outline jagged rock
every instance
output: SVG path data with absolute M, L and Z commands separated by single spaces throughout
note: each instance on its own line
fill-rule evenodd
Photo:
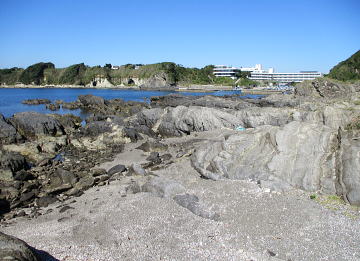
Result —
M 164 110 L 160 108 L 155 108 L 153 109 L 145 109 L 140 112 L 136 115 L 136 117 L 132 123 L 132 124 L 136 125 L 136 124 L 140 125 L 144 125 L 152 129 L 159 120 L 164 113 Z
M 236 109 L 236 110 L 250 107 L 259 106 L 251 100 L 242 99 L 237 96 L 231 97 L 227 97 L 211 96 L 209 95 L 197 97 L 198 96 L 187 96 L 179 94 L 171 94 L 164 96 L 159 96 L 151 97 L 151 105 L 154 106 L 166 107 L 189 106 L 198 106 L 212 108 L 219 108 Z
M 48 99 L 26 99 L 28 100 L 23 100 L 22 102 L 23 104 L 34 105 L 46 104 L 50 104 L 52 102 Z
M 337 132 L 337 130 L 318 123 L 311 123 L 294 121 L 282 127 L 262 126 L 245 132 L 237 133 L 224 137 L 223 141 L 209 141 L 196 150 L 192 157 L 192 166 L 204 177 L 216 180 L 223 178 L 236 179 L 249 179 L 259 182 L 261 186 L 280 191 L 294 187 L 309 191 L 319 191 L 326 194 L 337 194 L 343 196 L 352 204 L 359 205 L 360 177 L 356 170 L 359 166 L 359 161 L 356 155 L 360 152 L 360 145 L 356 139 Z
M 22 138 L 21 136 L 12 125 L 8 123 L 4 116 L 1 113 L 0 115 L 0 145 L 3 144 L 9 144 L 17 142 L 22 140 Z
M 329 99 L 338 98 L 343 98 L 350 97 L 357 89 L 351 84 L 346 84 L 335 80 L 331 80 L 327 78 L 318 78 L 312 81 L 305 81 L 297 85 L 295 89 L 295 96 L 302 97 L 325 98 L 331 98 Z
M 14 127 L 16 128 L 19 133 L 25 137 L 30 140 L 36 139 L 38 136 L 45 135 L 55 136 L 60 135 L 64 135 L 65 133 L 64 127 L 59 123 L 59 121 L 47 115 L 34 112 L 23 112 L 15 114 L 13 117 L 12 116 L 9 120 Z
M 196 131 L 205 131 L 223 128 L 230 128 L 232 129 L 241 124 L 241 121 L 233 115 L 229 113 L 219 110 L 211 108 L 199 107 L 189 107 L 179 106 L 175 108 L 168 108 L 165 110 L 165 114 L 161 117 L 159 121 L 153 129 L 154 129 L 163 136 L 180 136 L 185 134 L 189 134 Z
M 255 107 L 253 108 L 249 108 L 245 110 L 236 111 L 232 114 L 239 120 L 239 125 L 248 128 L 252 128 L 264 125 L 282 126 L 294 120 L 294 114 L 296 110 L 288 108 L 271 108 L 273 107 L 265 108 L 259 108 Z
M 41 261 L 40 257 L 38 255 L 35 250 L 23 241 L 15 237 L 0 232 L 0 260 L 6 260 L 29 261 Z
M 57 170 L 49 175 L 50 184 L 47 187 L 48 194 L 49 193 L 51 193 L 59 191 L 66 190 L 74 186 L 75 184 L 78 180 L 77 176 L 71 172 L 63 169 L 62 168 L 58 168 Z
M 169 89 L 173 88 L 173 82 L 170 81 L 168 76 L 166 73 L 162 72 L 161 72 L 145 80 L 144 83 L 139 86 L 142 89 Z
M 79 117 L 72 114 L 66 114 L 62 115 L 56 114 L 52 114 L 51 116 L 58 120 L 61 125 L 65 128 L 66 133 L 70 132 L 81 127 L 81 125 L 82 119 Z
M 85 125 L 85 127 L 80 130 L 81 132 L 80 134 L 82 135 L 94 137 L 107 132 L 109 133 L 112 132 L 112 123 L 108 121 L 94 121 L 89 123 Z

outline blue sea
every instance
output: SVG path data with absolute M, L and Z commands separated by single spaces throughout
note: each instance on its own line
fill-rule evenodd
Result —
M 185 95 L 192 95 L 196 96 L 205 95 L 214 95 L 219 96 L 237 94 L 241 94 L 241 91 L 231 91 L 201 92 L 188 92 L 166 91 L 137 90 L 131 89 L 104 89 L 82 88 L 33 88 L 29 89 L 17 88 L 0 88 L 0 113 L 6 117 L 10 117 L 15 113 L 27 111 L 34 111 L 42 113 L 54 113 L 63 114 L 70 113 L 85 118 L 86 114 L 80 110 L 70 110 L 62 109 L 54 112 L 46 109 L 44 105 L 27 105 L 20 103 L 26 99 L 35 99 L 39 98 L 44 99 L 48 99 L 53 102 L 56 100 L 62 100 L 66 102 L 76 101 L 78 96 L 81 95 L 90 94 L 103 97 L 103 98 L 108 99 L 120 98 L 126 101 L 130 101 L 149 102 L 150 97 L 155 96 L 164 96 L 173 93 L 177 93 Z M 245 95 L 240 98 L 258 98 L 263 97 L 260 95 Z

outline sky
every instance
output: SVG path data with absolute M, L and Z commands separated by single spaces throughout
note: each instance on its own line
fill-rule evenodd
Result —
M 25 67 L 38 62 L 53 62 L 57 68 L 83 62 L 89 66 L 109 64 L 118 65 L 133 63 L 145 64 L 169 61 L 189 67 L 202 67 L 209 64 L 219 64 L 248 67 L 260 63 L 266 68 L 274 67 L 276 72 L 294 72 L 302 70 L 316 70 L 326 73 L 335 65 L 360 49 L 360 0 L 245 0 L 134 0 L 130 1 L 110 0 L 0 0 L 0 68 Z

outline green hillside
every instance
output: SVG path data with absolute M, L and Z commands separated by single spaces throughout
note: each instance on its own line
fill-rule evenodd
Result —
M 349 58 L 346 60 L 341 62 L 335 66 L 331 69 L 328 75 L 328 77 L 339 80 L 343 81 L 354 80 L 359 80 L 360 78 L 360 50 L 359 50 Z
M 170 62 L 165 62 L 156 64 L 138 65 L 128 64 L 120 66 L 117 70 L 111 69 L 111 63 L 104 66 L 88 66 L 83 63 L 75 64 L 65 68 L 55 68 L 54 64 L 50 63 L 39 63 L 32 65 L 25 69 L 18 68 L 4 69 L 0 69 L 0 84 L 11 85 L 18 83 L 42 85 L 84 85 L 88 84 L 96 77 L 100 77 L 105 78 L 115 85 L 128 84 L 129 79 L 147 79 L 156 75 L 165 74 L 167 80 L 170 85 L 210 84 L 229 85 L 234 85 L 236 81 L 229 78 L 223 77 L 214 77 L 213 72 L 213 66 L 209 65 L 202 68 L 188 68 L 181 65 Z M 248 80 L 253 84 L 254 82 Z

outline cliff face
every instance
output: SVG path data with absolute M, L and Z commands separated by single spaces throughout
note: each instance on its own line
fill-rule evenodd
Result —
M 329 74 L 328 77 L 339 80 L 343 81 L 350 80 L 359 80 L 360 78 L 360 50 L 344 61 L 341 62 L 335 66 L 331 69 Z

